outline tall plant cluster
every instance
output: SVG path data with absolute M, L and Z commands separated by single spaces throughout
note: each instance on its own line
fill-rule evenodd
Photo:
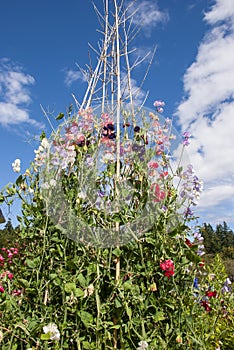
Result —
M 84 72 L 88 80 L 87 90 L 80 104 L 74 96 L 75 106 L 68 109 L 67 114 L 60 113 L 56 118 L 61 124 L 49 137 L 43 133 L 35 157 L 30 166 L 15 182 L 2 190 L 0 200 L 10 205 L 15 197 L 21 198 L 22 214 L 18 219 L 20 223 L 20 236 L 17 247 L 0 247 L 0 302 L 1 308 L 0 343 L 2 349 L 68 349 L 72 350 L 95 349 L 160 349 L 232 349 L 233 337 L 230 333 L 233 326 L 231 282 L 226 275 L 221 260 L 217 257 L 212 268 L 203 263 L 203 238 L 193 223 L 195 218 L 193 213 L 202 190 L 202 181 L 197 177 L 191 164 L 183 165 L 184 151 L 189 144 L 190 134 L 187 130 L 176 144 L 171 120 L 162 117 L 164 102 L 156 99 L 153 109 L 148 109 L 137 103 L 137 94 L 133 91 L 131 74 L 133 69 L 141 60 L 130 65 L 129 44 L 136 33 L 132 19 L 131 5 L 125 6 L 123 2 L 105 0 L 103 15 L 95 6 L 102 28 L 103 38 L 94 52 L 100 56 L 96 66 Z M 20 162 L 18 158 L 13 166 L 14 171 L 20 173 Z

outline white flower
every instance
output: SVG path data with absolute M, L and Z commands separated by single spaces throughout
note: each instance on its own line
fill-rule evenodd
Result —
M 114 153 L 113 155 L 111 152 L 106 152 L 102 158 L 101 157 L 101 161 L 102 163 L 106 163 L 113 162 L 115 159 Z
M 51 187 L 55 187 L 57 183 L 55 179 L 51 179 L 49 184 L 50 184 Z
M 16 160 L 12 163 L 13 171 L 16 172 L 20 172 L 20 167 L 21 163 L 20 159 L 14 159 Z
M 41 184 L 41 188 L 46 190 L 50 188 L 50 187 L 48 182 L 45 182 Z
M 41 146 L 45 149 L 49 148 L 50 145 L 47 139 L 48 138 L 43 138 L 41 142 Z
M 145 341 L 141 341 L 137 344 L 140 346 L 136 349 L 139 350 L 144 350 L 148 348 L 148 343 Z
M 79 199 L 85 199 L 86 197 L 86 195 L 84 191 L 82 191 L 78 193 L 77 196 Z
M 43 330 L 45 334 L 50 333 L 50 340 L 59 340 L 60 338 L 60 333 L 58 329 L 56 324 L 52 323 L 47 324 L 49 325 L 43 327 Z
M 84 294 L 84 298 L 88 296 L 91 296 L 94 292 L 94 285 L 92 284 L 91 283 L 85 291 Z

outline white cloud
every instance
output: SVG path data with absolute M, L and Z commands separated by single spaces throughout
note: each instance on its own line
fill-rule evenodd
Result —
M 131 86 L 131 91 L 135 107 L 136 106 L 141 106 L 147 94 L 138 83 L 135 79 L 131 77 L 131 82 L 130 80 Z M 129 93 L 128 82 L 128 78 L 126 73 L 122 72 L 121 77 L 122 92 L 123 92 L 122 100 L 127 103 L 130 102 Z
M 191 161 L 197 170 L 199 176 L 204 179 L 205 189 L 200 204 L 203 214 L 206 207 L 207 213 L 211 219 L 213 212 L 213 220 L 217 216 L 218 208 L 224 213 L 223 207 L 227 218 L 233 216 L 234 176 L 234 164 L 233 160 L 234 150 L 234 41 L 234 13 L 233 0 L 217 0 L 211 8 L 204 16 L 204 20 L 211 25 L 199 47 L 195 62 L 188 68 L 184 76 L 184 97 L 177 109 L 176 114 L 182 129 L 185 130 L 189 129 L 193 136 L 189 150 Z
M 216 2 L 208 13 L 206 13 L 205 18 L 206 21 L 211 24 L 215 24 L 216 22 L 226 20 L 230 18 L 234 17 L 234 11 L 233 0 L 216 0 Z
M 64 81 L 67 86 L 70 87 L 74 82 L 79 80 L 80 81 L 87 81 L 82 73 L 83 72 L 77 71 L 79 70 L 75 70 L 67 69 L 69 70 L 65 70 L 65 77 Z
M 140 25 L 141 27 L 144 31 L 146 35 L 150 35 L 152 29 L 156 27 L 159 23 L 164 23 L 168 21 L 169 17 L 168 13 L 164 11 L 164 12 L 159 9 L 158 4 L 156 0 L 147 0 L 139 1 L 141 0 L 137 0 L 132 2 L 128 1 L 129 7 L 129 12 L 131 13 L 135 11 L 137 11 L 136 12 L 133 17 L 133 21 L 136 25 Z
M 29 113 L 27 107 L 31 102 L 30 92 L 28 88 L 29 86 L 34 84 L 35 82 L 34 78 L 30 75 L 23 72 L 21 67 L 15 64 L 10 62 L 10 60 L 4 58 L 0 60 L 0 94 L 1 92 L 0 101 L 0 124 L 4 125 L 8 125 L 24 123 L 28 123 L 35 126 L 41 126 L 41 124 L 30 118 Z

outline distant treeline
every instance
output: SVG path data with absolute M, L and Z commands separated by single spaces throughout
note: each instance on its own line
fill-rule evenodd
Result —
M 204 238 L 204 245 L 206 254 L 211 255 L 215 255 L 218 253 L 224 258 L 234 259 L 234 233 L 228 226 L 226 222 L 221 223 L 223 224 L 219 224 L 214 228 L 209 224 L 205 223 L 200 227 L 200 232 Z M 5 226 L 0 231 L 0 247 L 1 247 L 13 244 L 16 241 L 19 234 L 19 227 L 13 228 L 10 218 L 5 224 Z
M 200 232 L 204 238 L 204 245 L 206 254 L 210 254 L 214 255 L 218 253 L 222 255 L 224 257 L 222 258 L 227 258 L 234 259 L 234 233 L 228 226 L 226 222 L 223 222 L 223 224 L 218 224 L 214 229 L 210 224 L 204 223 L 200 229 Z
M 10 219 L 4 224 L 6 225 L 2 228 L 4 229 L 0 229 L 0 248 L 4 247 L 8 247 L 13 245 L 17 241 L 19 233 L 19 227 L 14 228 L 12 224 Z
M 216 255 L 219 254 L 225 266 L 228 275 L 230 279 L 234 282 L 234 233 L 228 226 L 226 222 L 223 222 L 223 224 L 218 224 L 214 229 L 210 224 L 204 223 L 200 229 L 200 232 L 204 238 L 204 242 L 205 252 L 204 259 L 208 265 L 211 263 Z

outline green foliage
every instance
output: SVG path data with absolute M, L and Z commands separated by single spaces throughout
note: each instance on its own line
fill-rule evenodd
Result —
M 234 232 L 227 226 L 226 222 L 223 222 L 223 224 L 218 224 L 215 229 L 209 224 L 204 223 L 200 230 L 204 238 L 204 240 L 205 250 L 207 254 L 215 254 L 224 252 L 228 253 L 228 249 L 226 248 L 234 248 Z M 232 254 L 230 257 L 232 258 Z
M 205 259 L 207 263 L 212 263 L 213 259 L 218 252 L 222 258 L 226 268 L 228 274 L 233 280 L 234 272 L 234 233 L 227 225 L 224 221 L 223 224 L 218 224 L 215 229 L 209 224 L 204 223 L 200 229 L 200 231 L 204 239 L 205 253 L 206 251 Z
M 117 245 L 105 248 L 82 243 L 78 240 L 72 240 L 60 230 L 49 216 L 41 187 L 39 172 L 34 162 L 31 166 L 11 187 L 6 187 L 1 193 L 9 205 L 16 194 L 22 200 L 22 213 L 18 235 L 18 250 L 13 259 L 8 258 L 12 253 L 7 246 L 1 263 L 0 298 L 0 329 L 2 336 L 1 345 L 2 349 L 65 349 L 74 350 L 93 349 L 97 350 L 120 349 L 139 349 L 138 344 L 142 341 L 148 342 L 148 350 L 173 350 L 177 349 L 212 350 L 221 345 L 221 350 L 230 350 L 233 339 L 228 337 L 227 330 L 234 331 L 232 311 L 233 301 L 230 293 L 222 294 L 221 289 L 225 282 L 226 275 L 219 257 L 211 268 L 203 266 L 201 258 L 197 253 L 200 243 L 195 239 L 192 243 L 186 239 L 191 233 L 190 225 L 192 218 L 173 221 L 176 217 L 178 206 L 177 200 L 178 195 L 172 184 L 172 175 L 162 176 L 158 180 L 168 191 L 163 202 L 156 198 L 156 203 L 164 204 L 167 210 L 159 209 L 157 215 L 152 215 L 152 224 L 144 233 L 134 232 L 136 238 L 121 246 Z M 131 221 L 126 202 L 122 205 L 121 212 L 107 214 L 87 204 L 79 194 L 81 190 L 77 175 L 80 170 L 83 159 L 90 150 L 85 143 L 73 148 L 75 155 L 72 172 L 71 165 L 59 173 L 66 195 L 66 199 L 77 214 L 93 227 L 103 225 L 112 229 Z M 142 190 L 141 185 L 145 181 L 141 161 L 134 159 L 135 164 L 127 174 L 127 178 L 134 186 L 131 214 L 133 219 L 147 206 L 146 189 Z M 99 173 L 93 188 L 97 185 L 99 190 L 115 186 L 116 163 L 106 166 L 103 173 Z M 216 276 L 212 288 L 217 291 L 217 297 L 206 297 L 209 290 L 209 277 L 212 270 Z M 113 201 L 119 192 L 115 189 L 104 199 Z M 194 277 L 199 279 L 199 290 L 194 289 Z M 162 160 L 163 172 L 168 164 L 158 156 L 157 161 Z M 120 175 L 124 178 L 126 174 L 121 167 Z M 58 207 L 62 204 L 55 200 L 54 205 Z M 46 145 L 46 141 L 43 137 L 41 145 Z M 89 133 L 86 137 L 86 143 L 91 137 Z M 136 231 L 141 228 L 135 226 Z M 93 141 L 92 148 L 96 147 Z M 177 173 L 182 173 L 181 168 Z M 182 209 L 185 201 L 181 205 Z
M 10 218 L 6 223 L 4 228 L 0 230 L 0 248 L 7 246 L 8 246 L 11 244 L 15 244 L 17 241 L 19 233 L 19 227 L 15 228 L 13 227 Z

